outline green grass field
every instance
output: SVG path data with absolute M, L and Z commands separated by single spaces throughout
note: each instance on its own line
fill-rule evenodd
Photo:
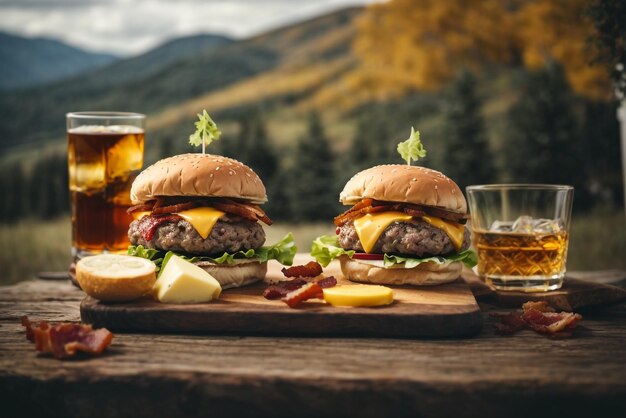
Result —
M 70 221 L 68 216 L 48 222 L 26 220 L 13 225 L 0 227 L 0 264 L 2 268 L 0 275 L 0 284 L 5 285 L 28 279 L 40 271 L 59 271 L 67 269 L 70 262 Z M 568 270 L 626 269 L 626 220 L 623 212 L 604 210 L 598 210 L 590 214 L 574 216 L 571 228 L 571 237 L 568 260 Z M 267 229 L 267 243 L 276 242 L 288 232 L 294 232 L 299 252 L 309 252 L 311 240 L 322 234 L 332 234 L 334 230 L 331 222 L 316 224 L 277 224 Z

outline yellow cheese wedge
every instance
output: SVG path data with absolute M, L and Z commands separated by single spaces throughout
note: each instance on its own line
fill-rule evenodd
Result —
M 202 238 L 206 239 L 209 235 L 215 224 L 225 213 L 216 209 L 208 207 L 199 207 L 177 213 L 176 214 L 190 223 Z
M 215 298 L 219 298 L 222 289 L 218 281 L 206 271 L 195 265 L 177 256 L 172 256 L 167 263 L 164 269 L 154 285 L 153 291 L 156 299 L 162 303 L 183 304 L 208 302 Z
M 341 285 L 329 288 L 323 289 L 324 300 L 328 303 L 334 306 L 345 306 L 354 307 L 387 305 L 393 303 L 393 291 L 388 287 L 377 285 L 360 285 Z
M 152 288 L 156 280 L 155 265 L 150 261 L 145 259 L 127 255 L 107 254 L 101 254 L 82 258 L 76 265 L 76 278 L 84 292 L 96 299 L 104 301 L 128 301 L 136 299 L 149 292 Z
M 422 220 L 423 220 L 433 226 L 443 230 L 449 237 L 455 247 L 457 251 L 460 251 L 463 243 L 464 235 L 464 225 L 453 222 L 446 221 L 442 219 L 436 217 L 428 216 L 422 216 Z
M 412 219 L 412 216 L 402 212 L 394 211 L 388 211 L 390 212 L 369 213 L 354 220 L 355 229 L 366 253 L 370 253 L 373 248 L 381 233 L 392 223 L 398 221 L 408 221 Z

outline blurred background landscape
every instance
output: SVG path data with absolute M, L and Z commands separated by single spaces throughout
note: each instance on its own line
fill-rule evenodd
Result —
M 291 230 L 295 233 L 301 251 L 308 251 L 313 236 L 333 231 L 332 218 L 341 211 L 337 195 L 347 180 L 358 170 L 380 163 L 402 163 L 395 149 L 398 142 L 408 138 L 411 126 L 420 131 L 428 156 L 419 163 L 444 172 L 462 187 L 472 184 L 518 182 L 574 184 L 576 190 L 568 269 L 626 268 L 626 231 L 615 77 L 623 77 L 623 69 L 615 70 L 615 57 L 623 57 L 626 8 L 620 1 L 558 0 L 507 1 L 503 0 L 392 0 L 387 2 L 323 1 L 324 8 L 306 10 L 306 2 L 257 1 L 278 13 L 299 8 L 303 10 L 252 34 L 235 35 L 210 25 L 193 29 L 195 33 L 171 37 L 152 47 L 133 46 L 133 51 L 78 48 L 61 40 L 0 32 L 0 262 L 3 267 L 0 284 L 25 279 L 42 270 L 65 270 L 70 262 L 70 230 L 65 127 L 65 114 L 70 111 L 107 110 L 140 112 L 148 115 L 144 167 L 169 155 L 195 151 L 187 143 L 197 113 L 206 108 L 224 134 L 208 151 L 236 158 L 251 166 L 264 180 L 270 198 L 265 210 L 277 225 L 267 229 L 269 243 Z M 0 12 L 20 10 L 20 2 L 0 2 Z M 69 10 L 78 3 L 59 1 L 55 14 Z M 41 19 L 54 18 L 52 11 L 41 10 Z M 0 30 L 14 27 L 0 21 Z M 109 7 L 125 7 L 114 0 Z M 240 1 L 243 11 L 250 2 Z

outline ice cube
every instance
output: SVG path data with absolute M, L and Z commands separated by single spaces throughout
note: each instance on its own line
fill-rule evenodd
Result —
M 495 220 L 491 225 L 489 229 L 490 231 L 499 232 L 511 232 L 512 228 L 513 222 L 509 221 L 503 221 Z
M 562 230 L 562 228 L 559 220 L 555 220 L 547 219 L 542 218 L 534 219 L 530 216 L 525 215 L 518 217 L 512 226 L 512 231 L 516 232 L 529 233 L 535 233 L 558 232 Z
M 107 150 L 106 165 L 106 175 L 108 180 L 119 179 L 126 180 L 131 172 L 141 169 L 143 162 L 143 137 L 132 133 L 121 138 L 117 143 Z
M 99 191 L 105 188 L 106 183 L 105 174 L 105 166 L 101 163 L 97 162 L 95 163 L 82 163 L 76 164 L 72 171 L 73 176 L 71 187 L 73 191 L 85 193 L 90 193 Z
M 533 232 L 533 218 L 530 216 L 522 215 L 516 219 L 513 223 L 512 227 L 512 231 L 516 232 L 531 233 Z
M 557 233 L 563 229 L 559 220 L 543 219 L 537 219 L 533 221 L 533 232 L 538 232 Z

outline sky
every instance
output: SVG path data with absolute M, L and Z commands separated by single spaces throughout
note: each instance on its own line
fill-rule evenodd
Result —
M 244 38 L 287 24 L 319 15 L 348 6 L 368 4 L 375 0 L 0 0 L 0 31 L 31 37 L 46 37 L 58 39 L 69 44 L 86 50 L 112 53 L 118 55 L 133 55 L 143 52 L 171 38 L 200 33 L 218 33 L 237 38 Z

